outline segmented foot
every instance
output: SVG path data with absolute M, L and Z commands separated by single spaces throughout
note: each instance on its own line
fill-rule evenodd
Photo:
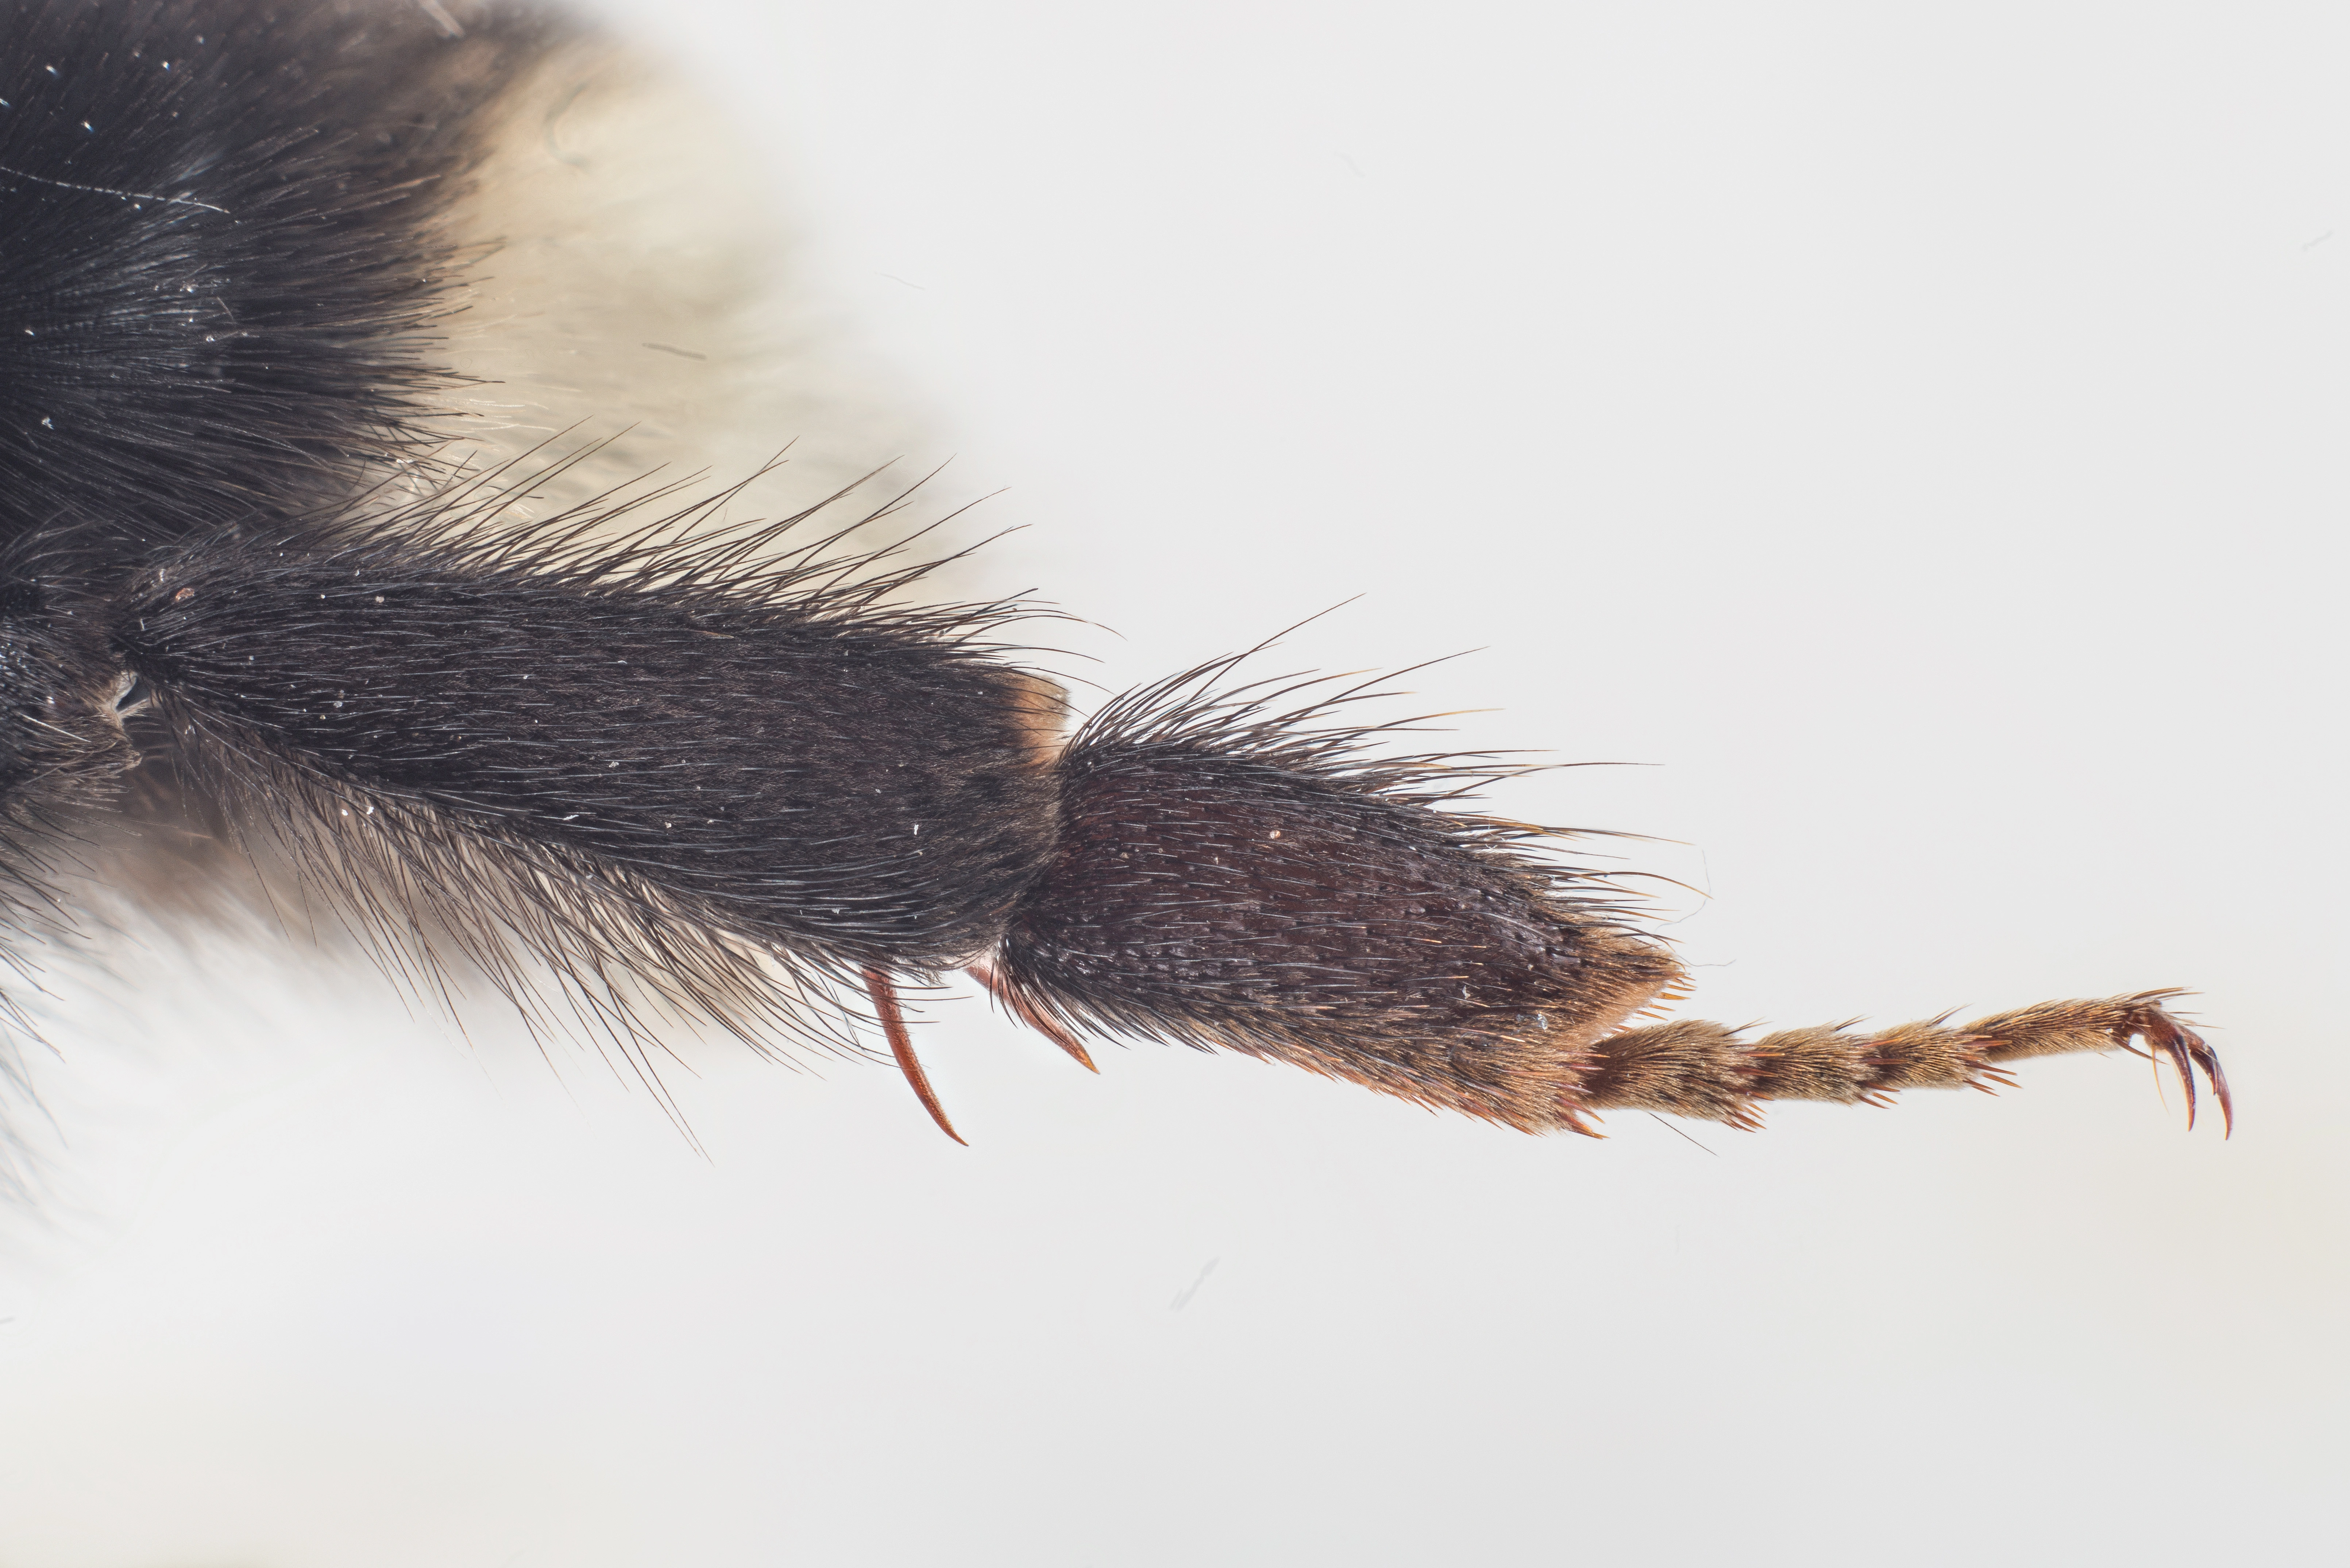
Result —
M 2049 1003 L 1981 1019 L 1969 1026 L 1969 1033 L 1985 1038 L 1991 1061 L 1999 1062 L 2084 1050 L 2126 1049 L 2168 1062 L 2178 1075 L 2187 1103 L 2189 1127 L 2194 1126 L 2198 1094 L 2195 1073 L 2199 1067 L 2222 1111 L 2224 1131 L 2232 1131 L 2232 1099 L 2223 1069 L 2210 1045 L 2162 1004 L 2187 992 L 2174 989 L 2163 989 L 2097 1001 Z M 2143 1053 L 2131 1044 L 2134 1039 L 2144 1043 Z
M 2232 1102 L 2223 1070 L 2210 1045 L 2162 1004 L 2184 992 L 2160 990 L 2106 999 L 2050 1002 L 1985 1017 L 1954 1030 L 1942 1018 L 1873 1032 L 1856 1032 L 1854 1023 L 1773 1033 L 1748 1042 L 1738 1030 L 1702 1021 L 1679 1021 L 1621 1032 L 1591 1046 L 1572 1109 L 1637 1108 L 1754 1127 L 1756 1102 L 1772 1098 L 1886 1105 L 1899 1089 L 1931 1087 L 1991 1088 L 2013 1082 L 1997 1064 L 2033 1056 L 2120 1048 L 2169 1062 L 2184 1085 L 2191 1128 L 2197 1106 L 2196 1069 L 2202 1071 L 2231 1131 Z

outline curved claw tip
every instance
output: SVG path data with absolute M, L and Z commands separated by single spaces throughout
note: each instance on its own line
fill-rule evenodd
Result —
M 2148 992 L 2136 1000 L 2140 1003 L 2126 1023 L 2125 1035 L 2141 1038 L 2149 1050 L 2169 1062 L 2179 1078 L 2187 1102 L 2189 1128 L 2193 1129 L 2197 1112 L 2196 1069 L 2200 1069 L 2223 1116 L 2223 1138 L 2232 1136 L 2232 1100 L 2226 1076 L 2218 1056 L 2206 1041 L 2162 1006 L 2163 1002 L 2183 993 L 2175 992 Z

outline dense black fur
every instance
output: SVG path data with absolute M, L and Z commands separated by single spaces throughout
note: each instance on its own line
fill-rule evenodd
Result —
M 980 958 L 1041 867 L 1054 829 L 1048 732 L 1057 724 L 1057 691 L 991 659 L 984 635 L 1016 606 L 901 607 L 888 598 L 924 571 L 838 555 L 837 535 L 788 547 L 795 523 L 728 530 L 712 520 L 723 495 L 643 522 L 664 492 L 527 524 L 501 520 L 531 494 L 500 474 L 457 483 L 406 505 L 371 497 L 327 515 L 247 522 L 151 556 L 97 606 L 65 680 L 87 713 L 130 674 L 140 701 L 230 837 L 290 863 L 294 888 L 339 911 L 390 968 L 436 992 L 459 970 L 475 971 L 555 1030 L 586 1029 L 649 1070 L 666 1017 L 712 1023 L 766 1051 L 784 1038 L 860 1052 L 834 993 L 868 970 L 921 976 Z
M 438 220 L 476 152 L 476 120 L 516 68 L 563 29 L 543 11 L 450 0 L 462 34 L 452 37 L 422 5 L 329 0 L 0 0 L 0 539 L 61 524 L 137 548 L 264 507 L 328 501 L 357 459 L 423 440 L 415 393 L 437 379 L 426 328 L 445 307 L 456 258 Z
M 394 518 L 368 526 L 250 528 L 196 540 L 137 575 L 107 628 L 115 653 L 151 687 L 170 726 L 194 753 L 238 768 L 265 759 L 348 800 L 393 801 L 446 817 L 451 830 L 601 862 L 706 911 L 746 938 L 847 965 L 926 972 L 967 960 L 988 948 L 1049 846 L 1050 782 L 1029 736 L 1031 689 L 968 645 L 1001 611 L 884 609 L 870 588 L 811 587 L 840 566 L 731 570 L 714 586 L 685 573 L 712 555 L 711 540 L 639 539 L 583 553 L 561 548 L 564 523 L 463 537 Z
M 133 758 L 115 703 L 127 683 L 99 649 L 98 618 L 67 588 L 44 585 L 55 562 L 21 544 L 0 547 L 0 913 L 17 928 L 50 926 L 57 908 L 53 888 L 59 854 L 67 854 L 87 809 L 110 799 L 116 776 Z

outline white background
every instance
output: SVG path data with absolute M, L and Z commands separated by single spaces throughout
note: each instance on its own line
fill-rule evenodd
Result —
M 1501 793 L 1507 815 L 1659 836 L 1586 846 L 1708 891 L 1657 890 L 1700 984 L 1691 1015 L 1794 1024 L 2191 984 L 2242 1110 L 2230 1143 L 2125 1056 L 2030 1063 L 2006 1095 L 1915 1095 L 1893 1111 L 1780 1106 L 1760 1136 L 1618 1115 L 1606 1141 L 1526 1138 L 1240 1059 L 1110 1046 L 1095 1079 L 971 1002 L 928 1005 L 923 1050 L 972 1148 L 941 1139 L 885 1070 L 797 1075 L 713 1051 L 672 1076 L 709 1160 L 592 1067 L 296 994 L 247 1026 L 234 959 L 187 992 L 179 1037 L 85 1040 L 54 1105 L 81 1141 L 81 1207 L 0 1273 L 0 1556 L 4 1568 L 753 1564 L 2280 1563 L 2332 1560 L 2345 1447 L 2341 598 L 2350 107 L 2335 5 L 1997 5 L 612 4 L 706 78 L 787 181 L 823 285 L 933 405 L 958 494 L 1003 485 L 979 587 L 1036 590 L 1096 624 L 1045 629 L 1111 690 L 1241 647 L 1343 599 L 1270 668 L 1391 666 L 1480 649 L 1415 677 L 1394 714 L 1462 709 L 1461 743 L 1648 766 L 1556 771 Z

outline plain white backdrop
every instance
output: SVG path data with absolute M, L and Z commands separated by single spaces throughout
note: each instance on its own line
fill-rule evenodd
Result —
M 1044 595 L 1092 623 L 1048 627 L 1063 670 L 1115 691 L 1255 641 L 1345 599 L 1266 667 L 1366 669 L 1478 650 L 1414 675 L 1392 714 L 1452 711 L 1460 743 L 1641 766 L 1558 770 L 1498 793 L 1506 815 L 1655 836 L 1583 846 L 1647 871 L 1700 983 L 1690 1015 L 1792 1025 L 2189 984 L 2239 1092 L 2232 1142 L 2126 1056 L 2030 1063 L 2004 1095 L 1914 1095 L 1892 1111 L 1781 1106 L 1760 1136 L 1618 1115 L 1606 1141 L 1526 1138 L 1241 1059 L 1111 1046 L 1095 1079 L 970 999 L 925 1004 L 924 1054 L 972 1148 L 947 1144 L 885 1070 L 797 1075 L 712 1050 L 673 1077 L 708 1159 L 596 1069 L 318 995 L 271 998 L 256 1030 L 231 954 L 186 995 L 182 1037 L 70 1042 L 52 1104 L 79 1140 L 81 1209 L 0 1278 L 0 1566 L 35 1568 L 1350 1564 L 2319 1563 L 2336 1552 L 2346 1377 L 2342 622 L 2350 265 L 2350 25 L 2326 5 L 1238 5 L 608 3 L 612 16 L 702 77 L 772 165 L 806 267 L 929 405 L 956 496 L 1002 487 L 973 587 Z

